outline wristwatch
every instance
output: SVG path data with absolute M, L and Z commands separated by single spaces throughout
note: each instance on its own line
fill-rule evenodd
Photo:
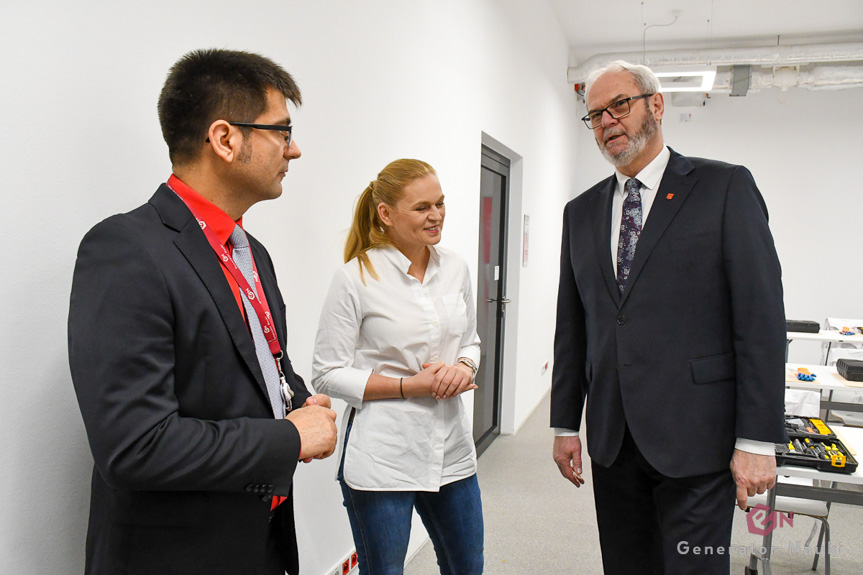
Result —
M 467 365 L 471 369 L 472 373 L 472 378 L 475 378 L 478 370 L 478 367 L 475 362 L 470 359 L 465 357 L 461 357 L 457 362 Z

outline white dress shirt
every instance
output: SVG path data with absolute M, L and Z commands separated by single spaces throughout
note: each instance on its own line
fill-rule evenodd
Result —
M 642 207 L 642 229 L 645 225 L 651 208 L 656 197 L 661 180 L 670 158 L 670 151 L 665 145 L 657 156 L 634 177 L 641 183 L 640 191 Z M 612 200 L 611 224 L 612 228 L 611 239 L 611 254 L 615 278 L 617 273 L 617 261 L 618 247 L 622 216 L 622 207 L 627 194 L 624 185 L 630 178 L 615 170 L 616 181 L 617 181 Z
M 650 210 L 657 196 L 663 175 L 670 159 L 670 152 L 667 146 L 663 146 L 659 154 L 634 177 L 641 183 L 640 191 L 642 204 L 642 230 L 646 224 Z M 631 178 L 615 170 L 616 184 L 613 194 L 611 216 L 611 236 L 610 240 L 612 264 L 616 277 L 617 271 L 617 257 L 623 205 L 626 196 L 625 183 Z M 741 438 L 737 438 L 735 448 L 744 451 L 762 455 L 774 455 L 774 444 Z M 560 428 L 555 428 L 555 435 L 560 436 L 577 436 L 579 431 Z
M 449 250 L 430 246 L 430 259 L 422 282 L 407 273 L 412 262 L 397 249 L 390 246 L 369 250 L 367 254 L 381 280 L 374 279 L 365 267 L 361 276 L 357 258 L 348 262 L 336 272 L 322 311 L 314 351 L 312 384 L 316 391 L 344 400 L 356 410 L 346 450 L 344 446 L 344 431 L 352 409 L 347 409 L 341 430 L 339 457 L 345 450 L 344 479 L 349 486 L 357 490 L 436 491 L 442 486 L 475 474 L 476 456 L 471 427 L 460 396 L 438 401 L 431 397 L 363 401 L 366 384 L 372 373 L 395 378 L 408 377 L 422 371 L 422 364 L 440 361 L 453 366 L 461 356 L 480 364 L 480 341 L 476 331 L 476 314 L 468 268 L 465 262 Z

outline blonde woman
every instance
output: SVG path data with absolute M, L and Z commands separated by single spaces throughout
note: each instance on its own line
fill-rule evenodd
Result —
M 400 159 L 388 164 L 359 197 L 345 250 L 345 264 L 335 274 L 321 316 L 315 348 L 312 383 L 316 390 L 348 402 L 340 443 L 341 464 L 338 474 L 357 550 L 361 575 L 402 574 L 409 539 L 412 511 L 415 507 L 430 534 L 442 574 L 473 575 L 483 571 L 483 522 L 479 488 L 476 479 L 476 457 L 470 424 L 459 394 L 477 387 L 473 382 L 480 355 L 471 282 L 466 263 L 453 252 L 438 247 L 445 217 L 444 195 L 433 167 L 419 160 Z

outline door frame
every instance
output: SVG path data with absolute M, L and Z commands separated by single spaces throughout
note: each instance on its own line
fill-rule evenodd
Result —
M 523 190 L 523 158 L 513 150 L 486 133 L 482 131 L 480 158 L 482 153 L 482 145 L 510 160 L 509 190 L 507 215 L 506 276 L 506 297 L 512 302 L 507 305 L 505 325 L 502 344 L 503 360 L 500 367 L 500 435 L 513 435 L 516 430 L 515 422 L 517 357 L 518 344 L 519 288 L 522 264 L 523 210 L 522 204 Z
M 508 218 L 510 177 L 510 160 L 486 146 L 482 146 L 480 180 L 481 195 L 479 225 L 480 231 L 477 286 L 476 293 L 476 317 L 483 320 L 480 338 L 484 342 L 482 359 L 476 381 L 480 387 L 474 394 L 473 422 L 474 426 L 474 439 L 477 455 L 481 455 L 501 433 L 501 403 L 503 384 L 503 366 L 507 303 L 508 238 L 509 228 Z M 488 173 L 494 181 L 487 182 L 492 188 L 490 196 L 486 196 L 486 179 Z M 487 420 L 487 406 L 492 408 L 491 421 Z M 479 408 L 481 421 L 477 422 Z M 481 430 L 476 429 L 477 424 L 481 425 Z M 483 405 L 476 405 L 479 400 Z M 482 434 L 477 438 L 477 431 Z

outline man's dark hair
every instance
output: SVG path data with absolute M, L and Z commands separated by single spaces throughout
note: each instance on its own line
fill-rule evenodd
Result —
M 298 107 L 301 103 L 301 94 L 291 75 L 272 60 L 254 53 L 217 49 L 192 51 L 181 58 L 171 69 L 158 101 L 158 112 L 163 136 L 168 146 L 170 159 L 174 165 L 196 160 L 211 124 L 218 119 L 239 122 L 252 122 L 267 109 L 267 90 L 273 87 Z

